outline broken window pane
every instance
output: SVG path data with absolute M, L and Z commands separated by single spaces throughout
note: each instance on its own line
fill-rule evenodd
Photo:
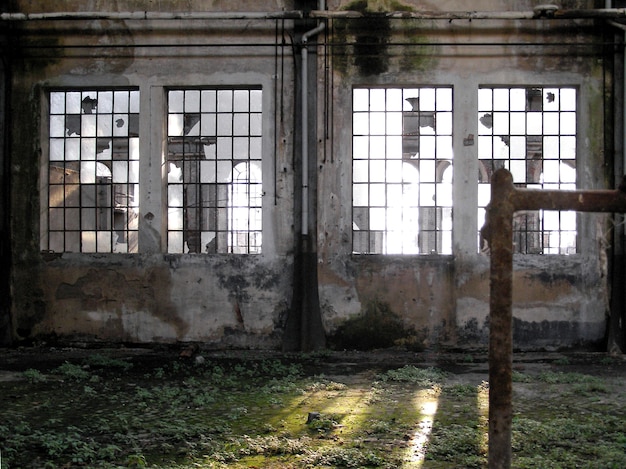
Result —
M 500 167 L 508 169 L 512 174 L 514 183 L 523 187 L 567 190 L 575 188 L 576 174 L 575 168 L 576 146 L 576 92 L 575 88 L 541 87 L 491 88 L 479 88 L 478 97 L 479 105 L 478 120 L 479 124 L 478 153 L 480 161 L 479 180 L 479 202 L 478 221 L 484 220 L 486 206 L 490 198 L 490 182 L 492 174 Z M 514 244 L 517 253 L 569 254 L 576 251 L 576 235 L 575 216 L 564 223 L 561 216 L 551 216 L 548 229 L 545 225 L 544 210 L 516 215 L 514 222 Z
M 172 90 L 168 91 L 168 213 L 172 220 L 168 225 L 168 252 L 211 253 L 260 253 L 261 225 L 261 165 L 251 164 L 250 160 L 260 160 L 262 151 L 261 135 L 262 131 L 262 117 L 261 113 L 262 93 L 260 89 L 208 89 Z
M 440 204 L 452 202 L 452 184 L 438 184 L 452 158 L 452 89 L 447 87 L 395 88 L 354 88 L 353 93 L 353 191 L 353 253 L 411 254 L 451 253 L 451 219 L 451 211 L 439 210 Z M 429 212 L 429 224 L 425 225 L 418 222 L 425 207 L 436 207 L 435 212 Z

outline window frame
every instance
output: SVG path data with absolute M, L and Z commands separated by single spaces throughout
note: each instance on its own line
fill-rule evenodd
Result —
M 477 218 L 479 230 L 484 223 L 485 209 L 490 197 L 490 176 L 498 167 L 504 167 L 512 173 L 515 186 L 536 189 L 574 190 L 578 187 L 577 156 L 579 142 L 580 108 L 580 91 L 578 86 L 566 84 L 553 85 L 549 84 L 538 85 L 516 84 L 512 85 L 479 85 L 477 92 L 478 160 L 478 203 Z M 514 248 L 516 253 L 524 254 L 568 255 L 577 253 L 580 247 L 576 213 L 545 210 L 517 212 L 514 218 Z M 478 233 L 478 250 L 484 250 L 488 246 Z M 497 145 L 501 154 L 508 153 L 508 157 L 495 157 Z M 502 98 L 507 92 L 507 104 L 502 104 Z M 500 102 L 496 105 L 496 92 Z M 496 122 L 496 115 L 500 117 L 500 121 Z M 557 156 L 553 156 L 555 147 Z M 490 99 L 491 105 L 485 104 Z M 506 115 L 509 121 L 504 122 Z M 523 132 L 519 127 L 523 125 Z
M 70 87 L 53 87 L 43 90 L 42 111 L 43 117 L 40 191 L 42 207 L 40 221 L 40 249 L 45 252 L 66 253 L 139 253 L 138 241 L 140 143 L 139 127 L 141 118 L 140 87 L 114 86 L 74 86 Z M 68 177 L 67 171 L 75 171 L 75 181 Z M 61 206 L 52 206 L 53 201 L 60 201 Z
M 351 114 L 352 118 L 351 141 L 351 187 L 352 255 L 414 255 L 452 255 L 453 184 L 452 169 L 454 162 L 454 88 L 452 84 L 428 85 L 354 85 L 351 91 Z M 392 226 L 394 218 L 402 222 L 399 229 Z M 381 152 L 384 157 L 375 157 L 376 152 Z M 374 101 L 384 100 L 382 105 Z M 371 149 L 377 145 L 379 150 Z
M 263 234 L 263 148 L 264 92 L 262 84 L 245 84 L 229 86 L 198 85 L 194 86 L 172 86 L 164 88 L 165 116 L 165 153 L 166 179 L 165 183 L 166 231 L 166 253 L 219 254 L 261 254 Z M 200 209 L 194 212 L 197 216 L 190 220 L 189 198 L 195 191 Z M 195 152 L 185 150 L 186 144 L 192 141 L 198 147 Z M 219 95 L 230 94 L 230 107 L 225 105 Z M 177 157 L 173 149 L 176 144 L 182 145 L 180 153 Z M 246 182 L 242 184 L 238 178 L 241 173 L 247 174 Z M 246 109 L 241 100 L 242 93 L 247 94 Z M 241 157 L 242 145 L 247 140 L 245 156 Z M 235 200 L 245 196 L 248 201 L 247 205 Z M 198 104 L 187 101 L 197 94 Z M 244 229 L 234 230 L 234 225 L 247 225 Z M 171 99 L 181 99 L 180 103 L 172 103 Z M 221 149 L 227 149 L 220 157 Z M 241 125 L 248 128 L 242 132 Z M 195 169 L 191 160 L 196 160 Z

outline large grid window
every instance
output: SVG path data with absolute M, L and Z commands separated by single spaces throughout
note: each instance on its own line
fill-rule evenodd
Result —
M 139 161 L 139 90 L 72 90 L 68 91 L 54 91 L 50 92 L 48 178 L 48 209 L 45 234 L 41 243 L 42 249 L 57 252 L 137 252 Z
M 353 253 L 376 254 L 450 254 L 452 249 L 452 89 L 448 87 L 395 88 L 354 88 L 353 93 L 353 165 L 352 178 L 353 200 Z
M 168 253 L 260 253 L 262 237 L 262 89 L 199 89 L 169 90 L 168 95 Z
M 572 190 L 576 188 L 576 90 L 571 87 L 494 87 L 479 88 L 478 103 L 479 135 L 478 139 L 479 167 L 479 204 L 478 217 L 479 227 L 484 225 L 485 209 L 490 199 L 490 184 L 493 171 L 503 167 L 510 171 L 517 186 L 532 189 Z M 517 212 L 513 219 L 515 253 L 568 254 L 576 252 L 576 212 L 538 210 Z M 479 248 L 485 248 L 485 241 L 479 238 Z

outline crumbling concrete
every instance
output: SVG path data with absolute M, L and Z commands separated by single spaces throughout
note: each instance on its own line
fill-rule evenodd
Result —
M 310 316 L 329 337 L 345 323 L 361 315 L 369 302 L 383 302 L 426 347 L 487 345 L 489 292 L 488 257 L 478 249 L 478 147 L 477 90 L 482 86 L 568 86 L 577 88 L 577 186 L 585 188 L 606 188 L 612 170 L 605 163 L 606 142 L 613 138 L 603 107 L 612 100 L 610 55 L 602 45 L 606 23 L 574 19 L 425 20 L 383 15 L 381 11 L 462 11 L 467 3 L 450 0 L 433 2 L 327 1 L 328 11 L 358 10 L 375 27 L 371 35 L 359 19 L 281 19 L 283 12 L 300 11 L 304 18 L 315 2 L 172 2 L 147 5 L 143 2 L 30 2 L 15 0 L 9 6 L 11 12 L 40 13 L 64 11 L 104 13 L 99 18 L 4 21 L 11 46 L 5 53 L 11 65 L 8 161 L 10 170 L 11 309 L 0 322 L 12 340 L 55 338 L 133 342 L 197 341 L 236 347 L 277 348 L 304 329 L 301 297 L 312 299 Z M 352 251 L 352 91 L 354 86 L 445 86 L 453 89 L 453 205 L 451 254 L 392 255 L 354 255 Z M 255 86 L 263 89 L 263 229 L 262 254 L 167 254 L 166 95 L 170 88 Z M 141 94 L 139 130 L 140 174 L 137 254 L 42 252 L 41 241 L 45 236 L 49 90 L 57 89 L 112 88 L 137 89 Z M 608 272 L 606 218 L 579 215 L 578 254 L 552 256 L 532 254 L 515 256 L 515 345 L 521 348 L 597 346 L 605 339 L 609 295 Z M 310 244 L 301 263 L 302 181 L 299 37 L 322 21 L 327 27 L 309 42 L 309 94 Z M 193 12 L 276 12 L 273 18 L 193 19 Z M 479 2 L 471 8 L 498 11 L 532 11 L 529 1 Z M 106 17 L 105 13 L 139 11 L 182 14 L 172 19 Z M 572 2 L 563 8 L 594 8 L 590 2 Z M 375 49 L 376 61 L 366 60 Z M 377 48 L 366 47 L 374 39 Z

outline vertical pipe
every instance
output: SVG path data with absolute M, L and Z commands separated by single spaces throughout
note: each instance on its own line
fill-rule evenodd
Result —
M 626 173 L 626 48 L 623 51 L 623 75 L 622 84 L 623 88 L 622 111 L 622 164 L 622 168 Z M 612 25 L 620 27 L 620 29 L 624 30 L 624 44 L 626 44 L 626 28 L 618 23 L 612 22 Z M 605 8 L 607 9 L 612 8 L 612 0 L 605 0 Z
M 301 233 L 304 237 L 308 235 L 309 199 L 308 195 L 308 183 L 309 179 L 308 172 L 308 90 L 308 51 L 306 42 L 307 40 L 305 36 L 302 37 L 302 47 L 301 54 L 302 58 L 301 65 L 302 70 L 301 85 L 301 90 L 302 94 L 301 99 L 301 110 L 302 114 L 301 123 L 301 140 L 302 138 L 301 147 L 302 183 L 302 198 Z
M 12 267 L 10 216 L 11 212 L 10 193 L 9 126 L 6 116 L 10 116 L 10 109 L 11 65 L 9 55 L 9 40 L 7 32 L 7 37 L 0 36 L 0 46 L 3 50 L 0 59 L 0 199 L 0 260 L 4 266 L 0 275 L 0 346 L 9 346 L 13 340 L 13 321 L 11 307 L 11 289 L 10 274 Z
M 302 43 L 301 58 L 302 56 L 301 73 L 302 93 L 301 97 L 302 101 L 301 107 L 302 117 L 302 141 L 301 145 L 302 159 L 302 225 L 301 230 L 303 236 L 308 236 L 309 232 L 309 180 L 308 167 L 309 163 L 308 146 L 309 130 L 308 107 L 308 39 L 324 30 L 325 24 L 321 22 L 318 26 L 302 35 Z
M 626 172 L 626 29 L 624 33 L 623 65 L 623 73 L 622 84 L 623 88 L 622 109 L 622 124 L 623 122 L 622 131 L 622 167 L 624 172 Z
M 490 260 L 491 265 L 490 290 L 489 373 L 489 424 L 488 469 L 509 469 L 511 462 L 512 384 L 512 295 L 513 263 L 512 222 L 514 207 L 511 198 L 513 187 L 511 174 L 505 170 L 498 170 L 492 177 L 491 202 L 488 211 L 489 241 L 491 251 Z

